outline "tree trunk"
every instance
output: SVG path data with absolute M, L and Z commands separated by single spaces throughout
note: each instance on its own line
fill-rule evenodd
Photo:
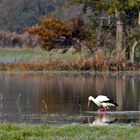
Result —
M 100 18 L 100 24 L 99 29 L 97 35 L 97 47 L 99 47 L 101 38 L 102 30 L 103 22 L 103 18 Z
M 132 46 L 132 48 L 130 54 L 130 61 L 132 64 L 135 60 L 134 61 L 135 51 L 135 47 L 136 47 L 138 43 L 139 42 L 135 41 Z
M 125 99 L 127 91 L 126 93 L 126 84 L 125 80 L 117 79 L 119 80 L 116 80 L 115 84 L 116 82 L 116 100 L 119 105 L 117 110 L 123 110 L 124 108 L 123 107 L 125 103 L 125 100 L 127 99 Z
M 140 26 L 140 11 L 139 13 L 138 23 Z
M 122 53 L 120 53 L 122 49 L 123 44 L 122 46 L 123 42 L 122 44 L 123 40 L 123 26 L 120 18 L 120 14 L 117 10 L 116 13 L 116 20 L 117 18 L 116 25 L 116 46 L 115 44 L 116 48 L 116 60 L 119 61 L 120 55 Z

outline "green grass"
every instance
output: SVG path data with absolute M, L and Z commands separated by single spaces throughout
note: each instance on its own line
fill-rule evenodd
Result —
M 0 140 L 140 140 L 140 127 L 135 125 L 136 126 L 128 125 L 120 125 L 100 126 L 101 127 L 98 126 L 90 127 L 86 125 L 76 125 L 78 124 L 60 126 L 48 125 L 37 125 L 19 124 L 0 124 Z
M 0 57 L 7 57 L 5 56 L 9 57 L 13 57 L 24 56 L 36 57 L 34 56 L 48 56 L 48 53 L 46 51 L 38 50 L 13 50 L 15 49 L 11 50 L 6 49 L 2 50 L 4 49 L 0 49 Z
M 85 55 L 83 54 L 77 53 L 73 54 L 69 52 L 63 53 L 61 51 L 57 50 L 53 50 L 49 52 L 48 51 L 40 50 L 16 50 L 8 49 L 10 50 L 6 49 L 0 49 L 0 58 L 2 62 L 6 62 L 5 63 L 10 61 L 11 63 L 15 61 L 15 59 L 20 62 L 21 59 L 26 62 L 27 58 L 29 61 L 33 59 L 37 59 L 38 57 L 38 59 L 53 60 L 65 60 L 63 59 L 68 60 L 74 60 L 79 59 Z M 13 60 L 13 61 L 10 60 L 14 59 Z

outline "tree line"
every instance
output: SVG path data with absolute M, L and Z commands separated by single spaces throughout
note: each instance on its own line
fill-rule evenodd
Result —
M 64 6 L 67 2 L 67 0 L 11 0 L 0 0 L 0 30 L 5 30 L 14 32 L 21 33 L 23 32 L 25 27 L 30 26 L 37 24 L 37 19 L 41 17 L 47 17 L 51 14 L 54 13 L 58 14 L 61 18 L 65 18 L 70 17 L 66 15 L 68 15 L 68 10 L 66 10 L 70 8 L 65 8 Z
M 50 50 L 54 48 L 60 48 L 58 47 L 67 48 L 73 46 L 78 46 L 78 49 L 83 47 L 87 47 L 93 54 L 99 48 L 105 50 L 112 55 L 113 55 L 117 62 L 123 55 L 125 55 L 126 59 L 130 59 L 133 63 L 135 51 L 139 51 L 139 47 L 140 37 L 140 31 L 138 22 L 138 18 L 140 9 L 140 1 L 138 0 L 133 1 L 129 0 L 81 0 L 60 0 L 56 1 L 34 0 L 33 1 L 27 0 L 18 0 L 14 2 L 10 0 L 5 0 L 0 2 L 0 28 L 12 31 L 22 32 L 24 28 L 28 33 L 34 36 L 38 36 L 40 42 L 43 48 Z M 76 8 L 76 10 L 70 9 L 71 5 Z M 55 13 L 56 17 L 50 15 L 50 13 Z M 76 17 L 76 11 L 80 15 Z M 79 9 L 76 7 L 80 7 Z

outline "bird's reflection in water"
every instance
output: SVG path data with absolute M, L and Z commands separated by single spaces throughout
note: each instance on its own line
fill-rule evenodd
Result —
M 114 117 L 109 115 L 110 114 L 103 113 L 101 113 L 96 116 L 92 116 L 88 117 L 88 125 L 92 127 L 93 126 L 103 126 L 101 125 L 105 126 L 103 125 L 108 125 L 113 123 L 118 120 L 117 119 L 117 118 Z

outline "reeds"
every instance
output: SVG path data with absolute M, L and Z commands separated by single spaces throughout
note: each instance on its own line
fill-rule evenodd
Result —
M 13 70 L 20 71 L 18 70 L 25 71 L 52 71 L 56 70 L 61 71 L 65 70 L 66 71 L 75 71 L 73 70 L 81 71 L 85 71 L 89 70 L 96 71 L 110 71 L 127 70 L 136 70 L 140 69 L 140 65 L 136 64 L 135 65 L 130 64 L 126 64 L 125 67 L 120 64 L 109 64 L 105 62 L 100 64 L 98 62 L 96 65 L 96 60 L 95 62 L 94 58 L 84 59 L 80 58 L 82 59 L 75 61 L 71 61 L 61 60 L 53 61 L 46 63 L 41 63 L 37 64 L 34 62 L 30 63 L 26 63 L 8 64 L 1 64 L 0 66 L 0 70 L 10 71 Z
M 138 63 L 133 64 L 129 63 L 128 64 L 124 58 L 117 62 L 114 60 L 112 60 L 111 56 L 106 55 L 103 51 L 100 51 L 94 54 L 90 54 L 89 56 L 86 56 L 79 52 L 74 54 L 67 52 L 64 54 L 59 53 L 56 51 L 52 52 L 46 52 L 40 51 L 42 52 L 37 52 L 31 51 L 26 54 L 26 52 L 25 52 L 22 54 L 18 52 L 16 54 L 16 52 L 11 55 L 9 55 L 10 53 L 8 50 L 7 52 L 2 55 L 1 53 L 0 56 L 0 70 L 10 71 L 13 70 L 20 71 L 18 70 L 27 71 L 55 71 L 53 70 L 61 71 L 65 70 L 66 71 L 88 71 L 86 70 L 93 71 L 110 71 L 129 70 L 139 70 L 140 68 L 140 64 Z

